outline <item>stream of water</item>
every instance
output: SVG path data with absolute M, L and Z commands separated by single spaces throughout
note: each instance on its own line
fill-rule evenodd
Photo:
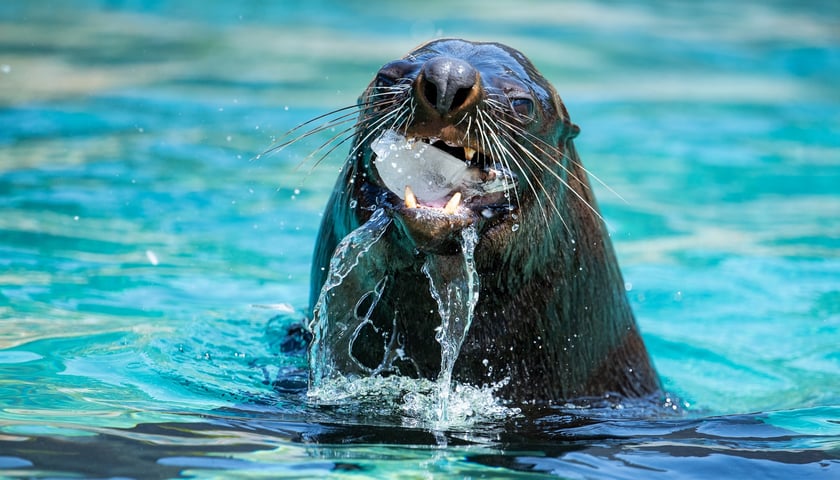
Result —
M 441 367 L 437 382 L 437 397 L 434 407 L 438 424 L 445 427 L 449 419 L 449 408 L 452 391 L 452 374 L 454 366 L 473 319 L 474 310 L 479 298 L 479 277 L 475 267 L 473 254 L 478 241 L 478 234 L 474 225 L 462 230 L 461 251 L 454 259 L 450 256 L 428 255 L 422 270 L 429 280 L 429 290 L 437 304 L 441 322 L 434 338 L 441 344 Z

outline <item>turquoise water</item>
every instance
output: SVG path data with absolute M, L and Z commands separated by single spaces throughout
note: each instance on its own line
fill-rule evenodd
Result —
M 282 2 L 29 1 L 0 4 L 0 472 L 7 477 L 70 476 L 152 478 L 187 476 L 354 477 L 781 478 L 840 476 L 840 60 L 840 6 L 835 2 L 647 2 L 635 4 L 518 1 L 515 7 L 483 2 L 311 2 L 295 7 Z M 541 411 L 501 421 L 435 431 L 395 415 L 367 415 L 362 410 L 306 406 L 304 355 L 279 353 L 286 329 L 308 303 L 309 266 L 319 218 L 342 159 L 337 153 L 311 172 L 295 167 L 328 136 L 255 160 L 284 131 L 309 118 L 354 102 L 377 68 L 423 41 L 441 35 L 505 42 L 525 52 L 554 83 L 582 131 L 576 143 L 586 166 L 621 196 L 597 186 L 644 338 L 669 391 L 683 399 L 684 415 L 655 419 L 618 411 Z

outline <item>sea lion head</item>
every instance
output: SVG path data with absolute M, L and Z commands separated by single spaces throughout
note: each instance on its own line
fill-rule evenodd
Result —
M 556 163 L 565 158 L 565 143 L 578 133 L 556 91 L 521 52 L 497 43 L 478 43 L 444 38 L 421 45 L 403 58 L 384 65 L 358 100 L 361 112 L 354 150 L 356 163 L 354 181 L 360 222 L 366 221 L 372 211 L 384 207 L 394 218 L 408 248 L 427 253 L 450 253 L 456 248 L 459 232 L 469 225 L 476 225 L 485 244 L 504 244 L 523 225 L 536 221 L 547 221 L 556 189 L 548 179 L 562 177 L 564 168 Z M 402 155 L 397 165 L 389 155 L 396 148 Z M 429 162 L 423 166 L 411 165 L 412 156 Z M 403 166 L 413 174 L 402 174 Z M 392 135 L 382 140 L 385 131 Z

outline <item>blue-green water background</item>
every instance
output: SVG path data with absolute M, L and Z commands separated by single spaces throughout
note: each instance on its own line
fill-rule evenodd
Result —
M 7 0 L 0 4 L 0 470 L 7 475 L 173 476 L 181 472 L 268 473 L 273 476 L 525 475 L 697 478 L 760 472 L 769 477 L 838 474 L 840 451 L 840 5 L 835 2 L 550 2 L 284 2 L 114 1 L 36 2 Z M 337 153 L 310 174 L 294 168 L 320 140 L 254 160 L 277 136 L 310 117 L 353 102 L 380 65 L 438 35 L 500 41 L 524 51 L 555 85 L 582 131 L 576 144 L 586 166 L 624 199 L 596 185 L 644 338 L 667 387 L 689 404 L 685 420 L 599 424 L 595 430 L 552 430 L 549 441 L 512 443 L 485 430 L 429 441 L 426 448 L 406 447 L 405 428 L 369 437 L 351 429 L 324 436 L 348 420 L 304 407 L 300 397 L 279 395 L 264 379 L 305 365 L 303 358 L 278 354 L 274 312 L 254 305 L 286 304 L 300 311 L 307 305 L 309 265 L 318 223 L 343 155 Z

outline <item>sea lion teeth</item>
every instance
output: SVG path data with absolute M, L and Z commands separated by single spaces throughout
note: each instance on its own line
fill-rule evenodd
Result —
M 405 190 L 404 196 L 405 206 L 410 209 L 417 208 L 418 205 L 416 197 L 409 185 L 406 185 Z
M 469 147 L 463 147 L 464 149 L 465 159 L 469 162 L 470 162 L 476 153 L 476 150 Z
M 453 215 L 456 211 L 461 201 L 462 196 L 460 192 L 456 192 L 450 199 L 447 203 L 444 208 L 444 213 L 448 215 Z

